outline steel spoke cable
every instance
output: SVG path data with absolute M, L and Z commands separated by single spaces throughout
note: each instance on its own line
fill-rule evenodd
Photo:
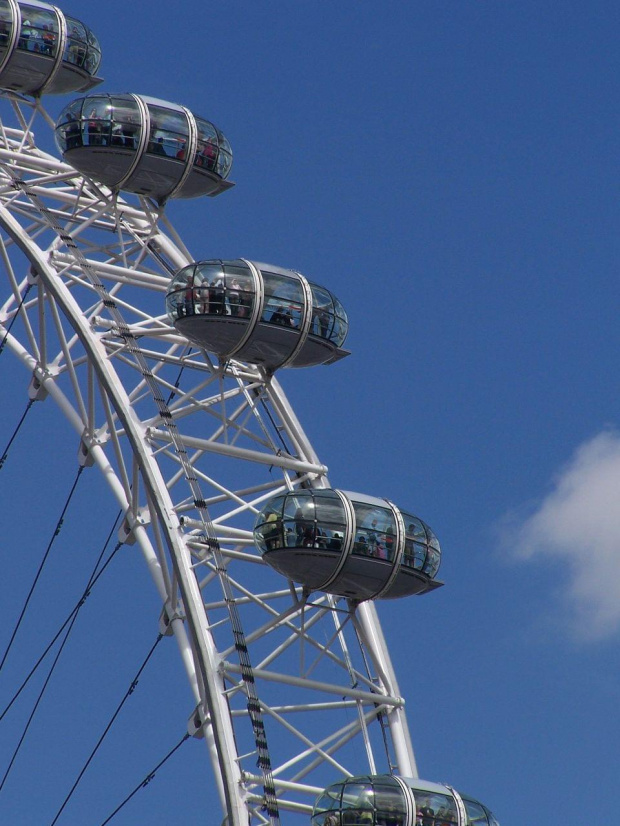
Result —
M 167 761 L 191 736 L 187 732 L 181 739 L 156 766 L 134 789 L 110 815 L 99 826 L 106 826 L 116 815 L 137 793 L 141 788 L 145 788 L 154 778 L 157 772 Z
M 58 630 L 9 702 L 0 715 L 0 722 L 1 722 L 20 695 L 68 624 L 81 608 L 89 597 L 95 584 L 104 572 L 116 554 L 123 544 L 119 541 L 114 549 L 99 571 L 97 571 L 106 548 L 123 512 L 120 512 L 113 526 L 90 576 L 88 583 L 80 599 L 76 604 Z
M 0 792 L 1 792 L 11 771 L 38 708 L 42 700 L 60 657 L 69 637 L 72 627 L 78 617 L 75 613 L 67 629 L 63 640 L 58 650 L 45 680 L 26 723 L 24 729 L 0 784 Z
M 75 479 L 60 516 L 53 534 L 49 542 L 30 589 L 4 654 L 0 663 L 0 671 L 2 670 L 10 650 L 20 627 L 25 614 L 54 542 L 61 530 L 64 520 L 65 515 L 75 491 L 79 480 L 85 466 L 80 466 L 77 472 Z
M 182 365 L 179 371 L 178 375 L 174 384 L 174 389 L 170 391 L 169 397 L 165 403 L 169 406 L 176 394 L 176 392 L 179 388 L 180 382 L 186 365 Z M 193 348 L 189 348 L 187 354 L 188 356 Z
M 163 634 L 159 633 L 155 641 L 124 696 L 120 702 L 82 768 L 50 825 L 55 826 L 59 818 L 69 801 L 81 780 L 123 707 L 125 703 L 135 690 L 138 684 L 141 675 L 155 651 L 159 643 L 163 638 Z
M 41 702 L 61 656 L 76 621 L 79 609 L 83 603 L 82 601 L 77 610 L 73 615 L 45 680 L 29 716 L 19 741 L 16 747 L 0 784 L 0 793 L 3 788 L 19 753 L 38 708 Z M 112 721 L 118 713 L 125 700 L 134 690 L 140 674 L 154 650 L 163 635 L 160 634 L 158 638 L 133 682 L 126 696 L 119 707 Z M 112 723 L 110 723 L 100 741 L 101 742 Z M 78 785 L 79 777 L 74 786 Z
M 182 467 L 204 530 L 206 542 L 214 557 L 229 614 L 247 697 L 247 709 L 252 726 L 258 755 L 257 764 L 263 776 L 265 808 L 273 826 L 279 826 L 278 802 L 271 769 L 271 762 L 262 712 L 255 686 L 255 680 L 243 629 L 230 583 L 226 566 L 202 492 L 177 425 L 137 339 L 124 319 L 117 303 L 100 279 L 97 273 L 87 260 L 71 234 L 59 223 L 37 195 L 28 191 L 25 181 L 16 180 L 14 185 L 26 192 L 35 206 L 90 280 L 117 326 L 119 336 L 124 340 L 127 354 L 134 358 L 152 395 L 162 421 L 168 431 Z M 133 235 L 131 227 L 121 216 L 118 221 Z M 150 252 L 156 256 L 156 251 L 149 242 Z
M 20 312 L 28 294 L 33 284 L 28 283 L 25 290 L 20 302 L 9 324 L 5 329 L 5 333 L 0 344 L 0 355 L 1 355 L 5 347 L 6 342 L 11 331 L 12 327 Z
M 117 303 L 103 284 L 69 232 L 61 226 L 51 211 L 47 209 L 38 195 L 28 190 L 27 182 L 14 176 L 14 186 L 26 194 L 49 226 L 54 231 L 94 286 L 116 324 L 120 337 L 124 340 L 127 353 L 134 358 L 152 394 L 163 423 L 168 430 L 193 495 L 194 503 L 203 526 L 206 541 L 214 557 L 230 618 L 247 697 L 247 707 L 253 730 L 258 757 L 257 763 L 263 775 L 265 808 L 273 825 L 279 824 L 278 802 L 271 770 L 271 763 L 261 708 L 255 686 L 255 679 L 244 634 L 226 567 L 206 504 L 175 420 L 161 392 L 156 379 L 136 338 L 124 320 Z M 120 215 L 119 222 L 136 238 L 129 223 Z M 150 253 L 159 258 L 157 252 L 149 240 L 148 244 Z
M 0 459 L 0 470 L 1 470 L 8 456 L 9 451 L 23 424 L 27 415 L 34 403 L 36 399 L 30 399 L 27 404 L 25 409 L 11 437 L 8 442 Z

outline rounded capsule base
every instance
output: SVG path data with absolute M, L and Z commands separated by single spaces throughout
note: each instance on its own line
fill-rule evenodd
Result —
M 166 303 L 168 315 L 175 328 L 190 341 L 223 359 L 233 358 L 274 370 L 280 367 L 304 367 L 331 363 L 349 354 L 342 346 L 348 330 L 346 313 L 338 300 L 331 292 L 309 281 L 301 273 L 269 265 L 238 259 L 234 261 L 204 261 L 189 265 L 178 272 L 172 280 L 167 293 Z
M 297 491 L 275 497 L 267 501 L 257 519 L 254 531 L 255 542 L 265 561 L 282 575 L 312 591 L 317 590 L 359 601 L 371 599 L 390 599 L 427 593 L 443 585 L 435 579 L 440 563 L 440 550 L 438 541 L 428 526 L 416 517 L 398 508 L 387 500 L 360 494 L 328 489 Z

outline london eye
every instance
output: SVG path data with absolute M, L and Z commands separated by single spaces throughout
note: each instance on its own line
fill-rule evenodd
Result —
M 103 49 L 88 25 L 45 3 L 0 0 L 0 222 L 4 288 L 0 303 L 0 340 L 29 376 L 25 402 L 57 407 L 74 436 L 76 453 L 66 458 L 81 474 L 101 474 L 119 513 L 117 540 L 138 550 L 161 603 L 159 635 L 177 646 L 194 702 L 184 713 L 188 736 L 203 741 L 204 768 L 216 780 L 219 814 L 209 821 L 232 825 L 310 823 L 314 826 L 460 826 L 498 823 L 487 806 L 447 785 L 420 780 L 401 691 L 375 606 L 376 600 L 431 598 L 440 585 L 441 526 L 430 527 L 414 502 L 393 502 L 364 478 L 357 493 L 335 488 L 279 381 L 284 368 L 308 371 L 339 370 L 350 324 L 345 300 L 320 276 L 245 257 L 221 258 L 215 249 L 188 250 L 171 220 L 174 199 L 233 198 L 233 147 L 217 123 L 217 112 L 195 112 L 181 104 L 134 93 L 103 91 L 99 68 Z M 45 110 L 47 94 L 70 98 L 55 120 Z M 38 136 L 43 130 L 54 138 L 56 150 L 39 148 Z

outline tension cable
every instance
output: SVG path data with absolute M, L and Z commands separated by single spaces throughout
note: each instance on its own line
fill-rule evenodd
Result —
M 12 646 L 36 586 L 44 567 L 54 542 L 56 538 L 59 534 L 63 524 L 64 518 L 76 488 L 84 466 L 80 466 L 78 470 L 73 484 L 62 511 L 54 532 L 50 540 L 31 587 L 26 599 L 15 627 L 13 631 L 7 647 L 0 663 L 0 671 L 2 670 L 9 652 Z
M 134 691 L 137 686 L 140 677 L 159 643 L 163 637 L 163 634 L 159 633 L 156 640 L 126 692 L 100 737 L 77 777 L 73 785 L 51 823 L 50 826 L 55 826 L 62 812 L 68 803 L 83 776 L 113 724 L 125 703 Z
M 0 723 L 30 680 L 66 627 L 72 619 L 79 611 L 86 601 L 96 583 L 123 544 L 119 541 L 114 549 L 99 571 L 97 572 L 100 563 L 106 548 L 115 529 L 122 515 L 122 510 L 117 517 L 89 578 L 88 583 L 81 597 L 45 649 L 8 704 L 0 715 Z
M 8 337 L 10 333 L 12 327 L 19 314 L 29 292 L 33 284 L 28 283 L 25 290 L 20 302 L 7 328 L 0 344 L 0 356 L 3 351 Z
M 47 676 L 45 680 L 30 714 L 18 743 L 16 747 L 0 784 L 0 792 L 1 792 L 17 757 L 39 705 L 43 697 L 63 651 L 65 646 L 68 641 L 71 631 L 77 619 L 79 610 L 85 601 L 85 597 L 83 597 L 74 610 L 70 619 L 63 625 L 63 629 L 68 624 L 64 637 L 53 661 Z M 16 698 L 15 696 L 2 716 L 6 713 Z M 101 554 L 94 569 L 98 566 L 101 556 Z M 120 547 L 122 543 L 119 544 L 113 553 Z M 60 633 L 60 631 L 53 640 L 57 639 Z M 35 671 L 33 670 L 27 679 L 29 679 L 33 672 Z M 25 682 L 20 689 L 20 693 L 25 684 Z M 93 578 L 91 574 L 91 581 Z M 136 683 L 137 679 L 133 681 Z M 106 544 L 109 540 L 109 536 Z M 38 661 L 40 662 L 42 658 Z
M 9 450 L 19 431 L 27 415 L 35 401 L 35 399 L 30 399 L 27 404 L 25 409 L 9 441 L 8 442 L 0 459 L 0 470 L 1 470 L 7 458 Z
M 190 737 L 189 733 L 186 733 L 175 747 L 168 752 L 168 753 L 146 777 L 134 789 L 111 814 L 108 818 L 99 825 L 101 826 L 106 826 L 140 789 L 146 787 L 154 778 L 156 773 L 165 763 Z

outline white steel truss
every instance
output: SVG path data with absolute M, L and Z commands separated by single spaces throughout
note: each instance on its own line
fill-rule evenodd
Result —
M 164 294 L 173 271 L 194 259 L 159 207 L 144 198 L 129 202 L 36 147 L 31 130 L 36 117 L 38 130 L 51 123 L 39 104 L 5 93 L 0 131 L 0 251 L 8 289 L 0 306 L 0 338 L 32 375 L 30 398 L 52 398 L 79 436 L 81 463 L 98 467 L 123 511 L 122 539 L 139 546 L 163 604 L 161 627 L 177 641 L 197 706 L 189 718 L 189 733 L 204 738 L 222 802 L 222 816 L 228 825 L 307 822 L 312 802 L 323 787 L 342 775 L 392 770 L 413 778 L 417 773 L 400 693 L 373 603 L 355 605 L 325 594 L 304 592 L 265 566 L 253 545 L 251 527 L 263 501 L 281 491 L 328 485 L 326 466 L 319 460 L 276 378 L 256 367 L 232 360 L 220 364 L 207 353 L 193 347 L 171 327 L 164 311 Z

